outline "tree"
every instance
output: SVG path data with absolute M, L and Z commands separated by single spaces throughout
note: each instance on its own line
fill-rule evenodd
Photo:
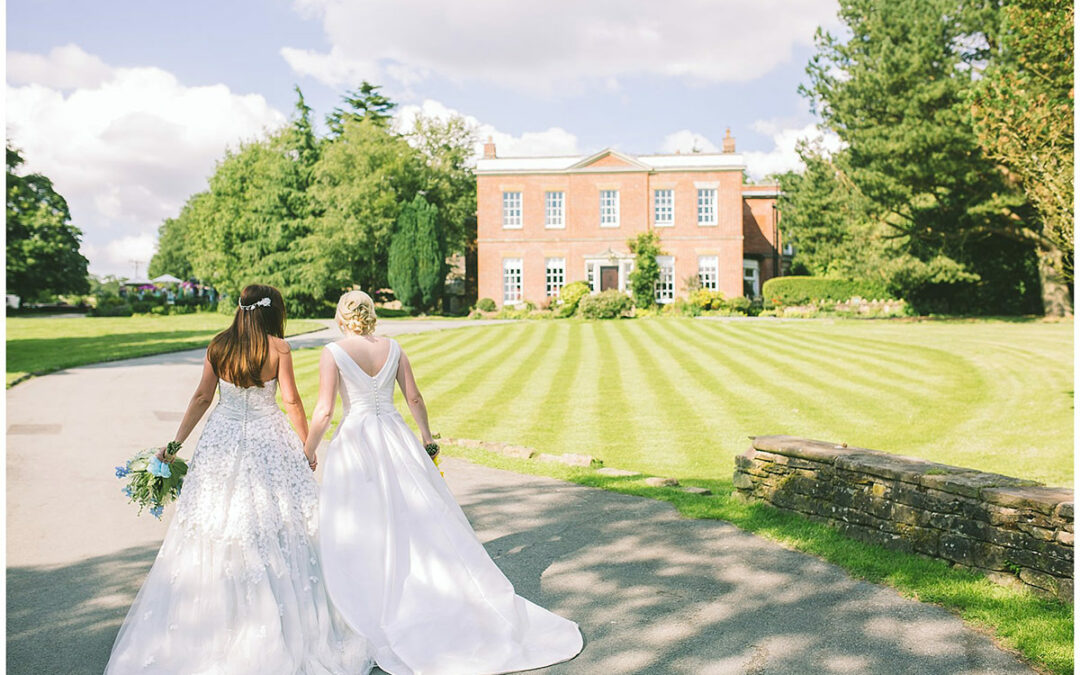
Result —
M 419 203 L 415 200 L 404 207 L 398 219 L 389 252 L 388 278 L 396 299 L 400 301 L 403 308 L 411 310 L 419 307 L 422 301 L 422 293 L 419 280 L 415 253 L 418 231 Z M 422 196 L 416 198 L 422 201 Z
M 1073 177 L 1074 173 L 1073 130 L 1074 4 L 1060 0 L 1018 0 L 1002 7 L 1003 26 L 999 49 L 970 94 L 971 115 L 980 145 L 988 157 L 1003 164 L 1007 176 L 1020 184 L 1041 218 L 1041 228 L 1032 223 L 1027 234 L 1036 242 L 1040 252 L 1044 308 L 1047 315 L 1071 316 L 1074 273 Z
M 393 111 L 397 104 L 387 97 L 380 93 L 381 86 L 372 84 L 364 79 L 359 87 L 343 95 L 342 100 L 345 106 L 336 108 L 325 118 L 332 137 L 342 135 L 346 121 L 357 121 L 367 120 L 381 127 L 387 127 Z
M 417 283 L 419 288 L 421 306 L 427 309 L 435 308 L 442 302 L 446 276 L 448 271 L 445 239 L 442 230 L 438 224 L 438 208 L 426 200 L 423 195 L 418 194 L 407 208 L 415 209 L 415 236 L 413 254 L 415 263 Z
M 79 251 L 82 233 L 80 229 L 70 223 L 70 213 L 66 200 L 54 190 L 51 180 L 39 173 L 20 175 L 18 171 L 24 160 L 19 151 L 6 143 L 6 184 L 7 190 L 6 213 L 6 279 L 8 292 L 18 295 L 24 300 L 33 300 L 46 295 L 89 292 L 87 273 L 88 261 Z
M 354 286 L 375 290 L 385 288 L 388 282 L 387 269 L 391 237 L 404 204 L 413 198 L 421 188 L 420 164 L 415 151 L 406 141 L 371 121 L 348 120 L 342 134 L 325 145 L 321 159 L 315 169 L 311 197 L 318 204 L 319 214 L 312 233 L 301 244 L 305 264 L 311 275 L 339 289 Z
M 185 280 L 192 276 L 192 269 L 186 246 L 188 238 L 189 217 L 185 218 L 184 213 L 190 209 L 186 204 L 178 218 L 167 218 L 158 229 L 157 249 L 149 262 L 148 275 L 153 278 L 165 274 L 171 274 Z
M 972 85 L 973 67 L 989 58 L 998 33 L 996 4 L 976 6 L 956 0 L 841 0 L 840 16 L 851 36 L 845 41 L 818 30 L 817 50 L 808 67 L 809 85 L 801 89 L 828 128 L 835 132 L 847 147 L 841 158 L 843 174 L 867 201 L 867 221 L 886 226 L 893 249 L 927 265 L 963 272 L 978 288 L 967 311 L 997 312 L 1024 305 L 1027 292 L 1038 284 L 1032 240 L 1027 236 L 1035 215 L 1023 194 L 1014 187 L 980 148 L 966 110 L 966 96 Z
M 631 252 L 636 256 L 634 269 L 630 274 L 629 278 L 635 305 L 641 308 L 653 307 L 656 303 L 656 287 L 660 279 L 660 268 L 656 257 L 664 254 L 660 247 L 660 240 L 656 232 L 650 230 L 639 234 L 634 238 L 628 239 L 628 246 Z
M 438 206 L 437 227 L 446 243 L 446 253 L 462 253 L 475 241 L 477 224 L 476 213 L 476 179 L 471 167 L 477 130 L 462 117 L 455 115 L 444 120 L 420 114 L 416 116 L 412 128 L 404 135 L 409 143 L 419 151 L 423 164 L 423 182 L 426 200 Z

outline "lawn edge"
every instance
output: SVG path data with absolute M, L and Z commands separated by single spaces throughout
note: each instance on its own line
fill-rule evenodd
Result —
M 142 358 L 152 356 L 196 350 L 200 347 L 183 346 L 185 347 L 163 349 L 133 356 L 125 355 L 114 358 L 108 358 L 70 366 L 60 367 L 27 373 L 6 384 L 6 390 L 10 390 L 17 385 L 33 378 L 71 369 L 103 363 L 109 363 L 126 360 Z M 290 338 L 326 330 L 324 325 L 320 327 L 285 335 Z

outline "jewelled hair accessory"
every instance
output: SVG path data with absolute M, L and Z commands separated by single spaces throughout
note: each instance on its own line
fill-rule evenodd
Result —
M 269 307 L 271 304 L 271 300 L 269 297 L 265 297 L 251 304 L 247 305 L 240 303 L 239 306 L 241 309 L 248 310 L 253 310 L 256 306 Z

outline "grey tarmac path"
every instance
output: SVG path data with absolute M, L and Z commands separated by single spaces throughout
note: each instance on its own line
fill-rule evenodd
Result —
M 851 579 L 843 570 L 737 529 L 726 522 L 682 519 L 670 505 L 539 477 L 521 475 L 448 459 L 443 466 L 448 481 L 489 552 L 522 595 L 580 623 L 587 644 L 578 658 L 534 673 L 750 673 L 925 673 L 929 674 L 1032 673 L 1028 666 L 941 608 L 904 599 L 890 589 Z M 168 522 L 137 516 L 120 493 L 112 468 L 140 448 L 171 436 L 200 374 L 201 350 L 82 367 L 34 378 L 7 391 L 7 672 L 16 675 L 101 673 L 118 628 L 153 559 Z M 292 338 L 295 346 L 314 346 L 336 337 L 335 330 Z M 383 334 L 416 331 L 418 322 L 381 322 Z M 456 322 L 434 321 L 431 329 L 455 327 Z

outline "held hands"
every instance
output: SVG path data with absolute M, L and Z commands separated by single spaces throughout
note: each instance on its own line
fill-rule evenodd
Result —
M 318 462 L 317 460 L 317 456 L 314 452 L 311 456 L 304 455 L 308 461 L 310 469 L 314 472 L 316 470 Z

